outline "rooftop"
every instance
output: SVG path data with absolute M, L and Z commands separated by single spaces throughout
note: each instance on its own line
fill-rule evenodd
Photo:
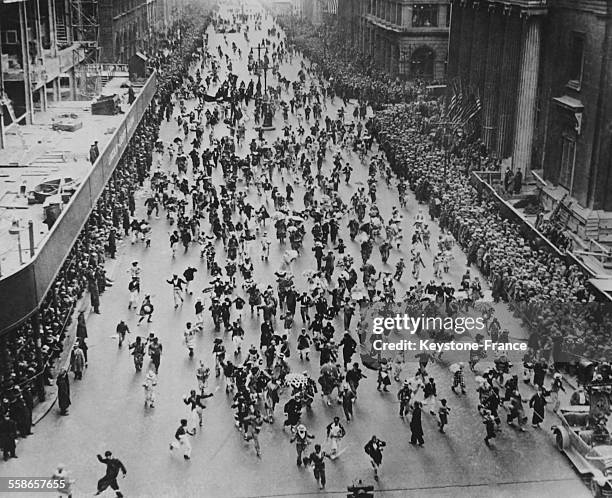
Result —
M 0 150 L 0 276 L 6 276 L 31 259 L 28 223 L 33 221 L 33 246 L 35 251 L 44 244 L 49 229 L 44 223 L 43 204 L 28 204 L 27 194 L 42 182 L 60 178 L 71 178 L 78 183 L 90 172 L 89 147 L 96 139 L 101 153 L 115 129 L 125 119 L 125 114 L 107 115 L 91 115 L 91 101 L 62 101 L 50 103 L 46 112 L 36 112 L 34 124 L 21 126 L 15 125 L 5 131 L 5 149 Z M 102 90 L 102 95 L 119 94 L 122 109 L 125 113 L 128 108 L 127 99 L 128 89 L 120 86 L 128 81 L 127 75 L 111 79 Z M 66 120 L 65 115 L 74 115 L 68 121 L 82 123 L 82 127 L 74 131 L 52 130 L 53 123 Z M 25 185 L 26 195 L 20 195 L 20 188 Z M 14 228 L 15 221 L 19 223 L 20 231 Z M 133 87 L 137 95 L 140 88 Z

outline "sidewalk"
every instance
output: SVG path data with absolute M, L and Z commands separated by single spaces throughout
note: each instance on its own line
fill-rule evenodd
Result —
M 76 341 L 77 316 L 79 312 L 83 311 L 87 320 L 92 312 L 89 299 L 89 294 L 86 292 L 80 300 L 76 304 L 72 322 L 67 331 L 63 350 L 59 358 L 54 365 L 52 369 L 54 379 L 62 368 L 70 369 L 70 359 L 72 350 Z M 32 414 L 33 425 L 38 424 L 51 410 L 56 403 L 58 394 L 57 387 L 53 379 L 51 386 L 45 386 L 45 400 L 36 404 L 33 409 Z M 127 236 L 118 241 L 118 251 L 115 259 L 107 259 L 105 265 L 107 272 L 107 276 L 114 280 L 114 274 L 126 246 Z

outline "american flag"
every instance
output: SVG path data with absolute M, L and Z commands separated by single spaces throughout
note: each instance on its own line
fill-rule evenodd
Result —
M 467 88 L 463 87 L 460 80 L 455 80 L 451 82 L 452 94 L 447 111 L 447 120 L 456 128 L 463 128 L 478 115 L 482 107 L 479 92 L 477 88 L 471 86 Z
M 325 13 L 330 14 L 337 14 L 338 12 L 338 0 L 324 0 L 324 7 L 323 9 Z

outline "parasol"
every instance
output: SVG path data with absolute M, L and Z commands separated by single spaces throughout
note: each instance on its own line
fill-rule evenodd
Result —
M 299 253 L 295 250 L 289 249 L 284 252 L 283 257 L 284 260 L 286 264 L 288 264 L 295 260 L 296 260 L 299 255 Z
M 354 289 L 351 294 L 351 298 L 357 301 L 359 301 L 363 299 L 367 296 L 365 292 L 361 289 Z
M 479 361 L 474 365 L 473 369 L 475 373 L 481 374 L 489 372 L 491 370 L 495 369 L 495 363 L 491 361 Z
M 451 365 L 450 365 L 449 369 L 452 374 L 453 372 L 453 374 L 460 370 L 460 365 L 459 363 L 455 363 Z
M 302 374 L 296 373 L 288 373 L 285 378 L 286 383 L 292 387 L 298 389 L 303 387 L 307 385 L 307 377 Z
M 356 237 L 357 242 L 362 243 L 367 241 L 368 239 L 369 241 L 369 235 L 364 232 L 360 232 Z

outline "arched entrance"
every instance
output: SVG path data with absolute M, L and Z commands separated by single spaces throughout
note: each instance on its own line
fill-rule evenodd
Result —
M 421 46 L 413 52 L 410 62 L 412 76 L 414 77 L 426 79 L 433 79 L 434 75 L 434 66 L 435 52 L 429 46 Z

